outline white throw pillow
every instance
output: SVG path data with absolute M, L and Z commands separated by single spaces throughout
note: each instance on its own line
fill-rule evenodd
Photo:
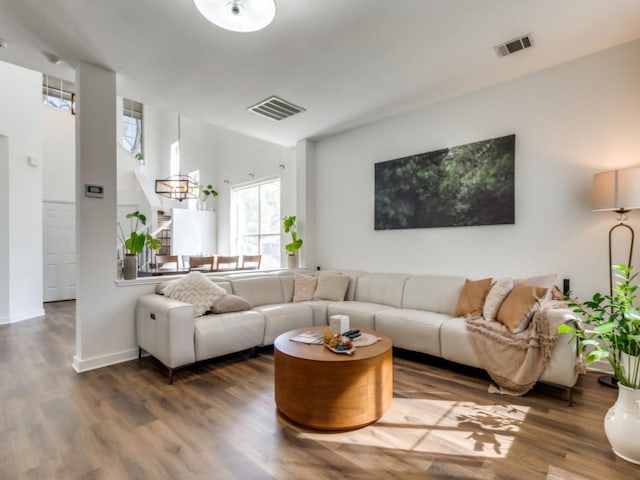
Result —
M 297 273 L 294 273 L 294 291 L 293 302 L 309 301 L 312 300 L 314 293 L 316 289 L 317 281 L 317 277 L 309 275 L 305 275 Z
M 318 277 L 317 287 L 313 296 L 313 300 L 318 300 L 343 301 L 344 299 L 349 285 L 350 277 L 346 275 L 326 273 L 321 273 Z
M 498 312 L 502 303 L 512 289 L 513 287 L 513 281 L 511 277 L 507 277 L 496 281 L 491 288 L 488 293 L 484 303 L 482 315 L 486 320 L 496 320 Z
M 165 289 L 165 296 L 171 298 L 193 305 L 195 317 L 201 316 L 220 298 L 226 294 L 225 290 L 207 279 L 201 272 L 193 271 L 188 274 L 184 277 L 169 284 Z

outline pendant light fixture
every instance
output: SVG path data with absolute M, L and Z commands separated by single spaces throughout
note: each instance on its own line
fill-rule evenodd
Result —
M 171 175 L 165 179 L 157 179 L 155 182 L 155 193 L 162 196 L 175 200 L 181 201 L 187 199 L 198 199 L 200 193 L 198 184 L 188 175 L 179 174 L 175 175 Z M 178 136 L 177 155 L 179 161 L 180 155 L 180 115 L 178 115 Z
M 266 27 L 272 22 L 275 17 L 276 9 L 275 0 L 194 0 L 195 6 L 204 17 L 209 21 L 222 28 L 233 31 L 240 32 L 251 32 L 260 30 Z

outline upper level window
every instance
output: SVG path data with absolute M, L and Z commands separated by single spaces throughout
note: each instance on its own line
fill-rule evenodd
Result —
M 43 74 L 42 93 L 43 91 L 43 104 L 51 106 L 72 112 L 74 98 L 75 96 L 75 84 L 72 82 L 60 79 L 50 75 Z
M 143 105 L 135 101 L 123 98 L 123 114 L 122 118 L 123 132 L 123 145 L 132 155 L 143 154 Z

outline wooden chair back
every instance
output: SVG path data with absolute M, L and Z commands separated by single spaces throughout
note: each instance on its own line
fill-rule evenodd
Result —
M 199 271 L 208 272 L 214 271 L 214 256 L 189 256 L 189 271 L 193 271 L 195 270 Z
M 179 265 L 178 256 L 176 255 L 156 255 L 156 267 L 159 269 L 168 264 L 175 264 L 175 266 L 176 272 L 179 268 Z
M 217 258 L 217 271 L 230 270 L 238 270 L 238 266 L 239 256 L 230 256 L 219 255 Z
M 242 258 L 241 270 L 258 270 L 260 267 L 261 259 L 261 255 L 243 255 Z

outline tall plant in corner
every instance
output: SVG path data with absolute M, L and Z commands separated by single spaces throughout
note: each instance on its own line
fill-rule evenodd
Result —
M 297 268 L 297 252 L 301 247 L 303 243 L 303 240 L 297 236 L 296 216 L 288 216 L 283 219 L 283 226 L 285 233 L 291 234 L 291 242 L 284 246 L 288 253 L 288 264 L 289 268 Z
M 618 283 L 612 295 L 594 294 L 591 300 L 582 302 L 576 298 L 570 298 L 569 307 L 581 317 L 579 326 L 575 327 L 563 324 L 558 327 L 558 333 L 572 333 L 574 338 L 578 338 L 580 353 L 587 351 L 583 358 L 587 365 L 602 360 L 608 360 L 620 384 L 636 389 L 640 388 L 640 368 L 637 363 L 634 368 L 626 369 L 627 358 L 640 356 L 640 314 L 634 304 L 638 286 L 631 284 L 639 274 L 632 274 L 632 267 L 621 264 L 613 267 Z
M 578 344 L 581 355 L 587 350 L 584 360 L 587 365 L 599 360 L 607 359 L 611 365 L 618 381 L 618 397 L 615 404 L 608 411 L 604 420 L 604 430 L 614 453 L 623 459 L 640 465 L 640 436 L 638 432 L 640 400 L 640 315 L 634 303 L 638 286 L 632 284 L 638 274 L 632 274 L 632 266 L 618 265 L 613 267 L 616 271 L 617 285 L 611 295 L 594 294 L 591 300 L 583 302 L 571 298 L 569 305 L 581 317 L 579 326 L 574 327 L 564 324 L 558 327 L 559 333 L 573 333 L 572 337 L 578 339 Z

